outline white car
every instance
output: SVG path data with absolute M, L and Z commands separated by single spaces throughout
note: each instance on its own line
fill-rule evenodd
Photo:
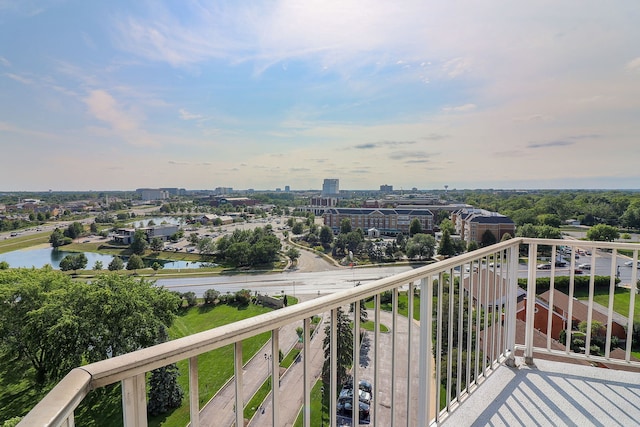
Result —
M 591 265 L 589 264 L 581 264 L 577 266 L 579 267 L 577 268 L 585 270 L 589 270 L 591 269 Z
M 626 261 L 624 264 L 624 265 L 629 267 L 633 266 L 633 261 Z M 640 261 L 637 262 L 637 267 L 640 268 Z

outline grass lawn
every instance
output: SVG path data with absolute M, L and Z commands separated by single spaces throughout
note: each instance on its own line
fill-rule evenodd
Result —
M 629 315 L 630 291 L 624 288 L 616 288 L 615 290 L 613 307 L 614 311 L 626 317 Z M 602 292 L 594 292 L 594 301 L 606 307 L 609 305 L 609 294 L 607 289 Z M 635 307 L 634 310 L 634 322 L 640 322 L 640 295 L 636 295 L 634 303 Z M 588 300 L 588 293 L 585 295 L 577 295 L 577 299 Z
M 408 315 L 408 299 L 407 292 L 399 292 L 398 297 L 398 314 L 407 317 Z M 414 320 L 420 320 L 420 298 L 416 295 L 413 300 L 414 314 Z M 392 303 L 391 302 L 387 303 L 381 303 L 381 309 L 385 311 L 392 311 Z M 372 310 L 376 307 L 373 299 L 366 302 L 365 307 Z
M 374 331 L 375 326 L 375 322 L 368 320 L 368 321 L 361 324 L 361 328 L 368 331 Z M 388 332 L 389 330 L 387 326 L 383 324 L 380 324 L 380 332 Z
M 238 308 L 233 306 L 221 305 L 216 307 L 206 306 L 201 306 L 184 311 L 175 321 L 169 332 L 172 339 L 178 338 L 271 311 L 261 306 L 250 305 L 243 308 Z M 201 408 L 220 389 L 233 374 L 233 345 L 224 347 L 198 356 L 199 382 L 199 404 Z M 186 394 L 182 406 L 169 414 L 149 419 L 149 426 L 169 426 L 184 427 L 189 420 L 188 381 L 188 360 L 177 363 L 180 373 L 178 380 Z M 248 339 L 243 342 L 243 363 L 247 362 L 268 340 L 270 336 L 269 331 Z
M 257 411 L 262 403 L 269 394 L 271 390 L 271 377 L 268 377 L 267 379 L 261 386 L 250 400 L 246 405 L 244 409 L 243 415 L 246 420 L 250 420 L 254 415 Z
M 37 234 L 23 235 L 12 237 L 7 238 L 9 239 L 0 240 L 0 253 L 5 253 L 35 246 L 49 243 L 50 233 L 35 233 Z

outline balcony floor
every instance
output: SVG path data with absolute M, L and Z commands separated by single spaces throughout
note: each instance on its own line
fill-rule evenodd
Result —
M 514 369 L 502 365 L 486 380 L 444 421 L 443 425 L 459 427 L 466 426 L 530 426 L 534 425 L 555 426 L 623 426 L 638 425 L 640 418 L 640 373 L 637 373 L 535 359 L 535 366 L 529 367 L 518 358 L 519 367 Z

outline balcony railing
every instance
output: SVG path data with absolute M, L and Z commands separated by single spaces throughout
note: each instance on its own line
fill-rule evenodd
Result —
M 190 426 L 201 426 L 199 401 L 197 355 L 231 344 L 235 351 L 235 426 L 244 425 L 242 341 L 266 331 L 271 331 L 271 354 L 279 354 L 279 329 L 286 325 L 302 323 L 304 338 L 309 336 L 312 317 L 325 312 L 330 320 L 330 420 L 332 426 L 347 422 L 338 414 L 337 353 L 337 320 L 339 308 L 353 305 L 356 314 L 362 300 L 374 300 L 370 317 L 375 323 L 374 331 L 369 333 L 373 358 L 366 379 L 362 374 L 359 316 L 353 318 L 353 385 L 363 378 L 372 383 L 373 395 L 368 422 L 374 425 L 428 425 L 441 423 L 502 364 L 512 365 L 517 352 L 521 352 L 529 364 L 536 357 L 552 357 L 610 366 L 640 366 L 631 356 L 631 349 L 637 277 L 638 246 L 632 244 L 516 238 L 498 244 L 367 284 L 207 331 L 74 369 L 23 419 L 21 426 L 74 426 L 74 411 L 91 390 L 121 381 L 124 424 L 128 426 L 146 426 L 147 422 L 145 374 L 154 369 L 188 359 Z M 311 423 L 311 390 L 318 373 L 312 370 L 310 340 L 304 339 L 302 352 L 303 376 L 302 411 L 303 426 Z M 291 396 L 279 384 L 279 361 L 274 357 L 269 359 L 271 382 L 271 425 L 278 426 L 293 420 L 281 418 L 281 404 Z M 623 318 L 613 310 L 615 296 L 621 292 L 629 292 L 628 312 Z M 384 303 L 391 307 L 391 326 L 384 349 L 380 326 L 389 315 L 381 310 Z M 602 293 L 602 280 L 608 281 L 608 303 L 600 309 L 593 296 Z M 547 300 L 541 299 L 535 281 L 542 276 L 549 277 Z M 586 315 L 581 332 L 575 329 L 578 311 Z M 580 275 L 576 258 L 581 252 L 581 264 L 590 264 L 591 268 Z M 542 256 L 551 261 L 549 269 L 537 268 Z M 565 309 L 559 307 L 560 293 L 561 289 L 569 302 Z M 359 425 L 358 410 L 350 414 L 352 425 Z M 620 264 L 625 268 L 622 282 L 618 278 Z M 617 326 L 623 327 L 624 336 L 614 335 Z M 552 335 L 563 329 L 562 342 Z M 518 286 L 518 278 L 526 281 L 526 290 Z M 622 349 L 612 352 L 612 341 Z M 522 324 L 525 332 L 523 337 L 517 332 Z M 573 299 L 577 295 L 584 297 L 583 303 Z M 406 306 L 398 301 L 406 294 Z M 626 267 L 623 261 L 630 261 L 633 267 Z M 400 335 L 400 329 L 406 330 L 406 337 Z

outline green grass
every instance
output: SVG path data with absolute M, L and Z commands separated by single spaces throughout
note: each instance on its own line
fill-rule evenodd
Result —
M 375 322 L 369 320 L 361 324 L 362 329 L 369 331 L 374 331 L 375 326 Z M 389 330 L 387 326 L 383 324 L 380 324 L 380 331 L 383 332 L 388 332 Z
M 323 393 L 323 384 L 321 380 L 318 380 L 314 385 L 311 391 L 310 400 L 311 404 L 310 409 L 310 425 L 313 427 L 321 427 L 329 424 L 330 419 L 329 416 L 329 393 Z M 301 410 L 294 424 L 294 427 L 303 427 L 303 414 Z
M 285 369 L 290 367 L 293 363 L 296 357 L 297 357 L 301 350 L 295 347 L 294 347 L 287 355 L 282 361 L 280 364 L 281 367 L 285 368 Z
M 242 308 L 226 305 L 214 306 L 200 306 L 184 311 L 177 317 L 169 331 L 169 335 L 173 339 L 182 337 L 271 311 L 261 306 L 250 305 Z M 229 345 L 198 356 L 199 384 L 199 404 L 201 408 L 220 389 L 233 374 L 234 356 L 233 346 Z M 169 414 L 149 419 L 149 426 L 169 426 L 184 427 L 189 420 L 188 379 L 188 360 L 177 362 L 180 373 L 178 380 L 186 394 L 182 406 Z M 257 336 L 249 338 L 243 341 L 243 365 L 268 341 L 270 335 L 269 331 Z
M 398 314 L 408 317 L 408 299 L 407 292 L 400 292 L 398 295 Z M 420 298 L 416 295 L 413 300 L 414 314 L 414 320 L 420 320 Z M 381 303 L 381 309 L 385 311 L 392 311 L 392 303 L 391 302 L 387 303 Z M 365 303 L 365 307 L 368 309 L 375 309 L 375 304 L 373 299 L 370 300 Z
M 618 313 L 626 317 L 629 315 L 630 291 L 624 288 L 616 288 L 614 295 L 613 310 Z M 594 293 L 594 301 L 606 307 L 609 305 L 609 294 L 608 290 L 603 290 L 598 293 L 597 289 Z M 640 322 L 640 295 L 636 295 L 634 303 L 634 322 Z M 588 289 L 576 295 L 577 299 L 588 300 Z
M 5 253 L 35 246 L 49 243 L 50 233 L 34 233 L 36 234 L 22 235 L 14 237 L 10 237 L 6 239 L 0 240 L 0 253 Z
M 246 420 L 250 420 L 254 415 L 257 411 L 262 403 L 269 394 L 271 390 L 271 377 L 268 377 L 266 381 L 265 381 L 246 405 L 244 409 L 243 415 Z

